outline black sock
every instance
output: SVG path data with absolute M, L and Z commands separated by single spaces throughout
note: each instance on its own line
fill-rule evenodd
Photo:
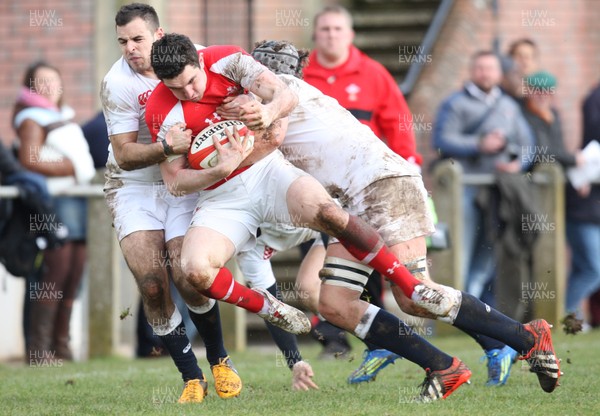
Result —
M 193 379 L 203 379 L 203 375 L 202 371 L 198 365 L 196 357 L 192 350 L 190 342 L 187 336 L 183 322 L 182 322 L 167 335 L 159 336 L 168 351 L 178 369 L 182 375 L 184 382 Z
M 378 346 L 393 352 L 424 368 L 433 371 L 448 369 L 452 364 L 453 358 L 446 354 L 415 333 L 414 330 L 409 327 L 397 317 L 384 310 L 380 309 L 373 321 L 365 337 L 365 341 L 370 342 Z
M 366 346 L 369 351 L 373 351 L 381 348 L 374 344 L 364 340 L 362 340 L 363 342 Z
M 495 349 L 502 349 L 506 344 L 493 338 L 468 330 L 462 330 L 467 334 L 473 338 L 486 352 Z
M 511 347 L 521 354 L 526 354 L 532 348 L 534 341 L 533 335 L 525 329 L 522 324 L 504 315 L 468 293 L 462 292 L 462 303 L 453 325 L 465 331 L 469 331 L 488 336 L 503 342 Z
M 297 339 L 295 335 L 288 332 L 265 321 L 267 328 L 276 344 L 285 358 L 288 366 L 291 369 L 295 363 L 301 361 L 302 358 L 298 348 Z M 281 301 L 281 295 L 275 283 L 270 287 L 266 290 Z
M 205 313 L 199 314 L 194 312 L 188 308 L 189 314 L 191 319 L 195 325 L 205 345 L 208 363 L 212 366 L 219 363 L 219 359 L 227 356 L 227 353 L 223 343 L 223 338 L 218 301 L 216 301 L 211 309 Z

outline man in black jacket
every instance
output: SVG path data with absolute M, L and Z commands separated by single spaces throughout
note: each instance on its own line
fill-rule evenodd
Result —
M 600 289 L 600 258 L 598 254 L 600 250 L 600 186 L 596 184 L 575 190 L 571 185 L 567 185 L 566 200 L 567 230 L 567 237 L 571 250 L 571 269 L 567 285 L 566 308 L 568 312 L 581 312 L 581 302 Z M 600 129 L 600 85 L 587 96 L 583 106 L 583 133 L 582 148 L 593 140 L 598 140 L 598 133 Z

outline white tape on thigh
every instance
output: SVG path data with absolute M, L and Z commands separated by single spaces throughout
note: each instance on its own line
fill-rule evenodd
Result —
M 159 336 L 164 336 L 172 332 L 182 321 L 182 317 L 176 306 L 172 315 L 168 320 L 160 319 L 159 322 L 153 322 L 149 320 L 148 322 L 152 328 L 154 333 Z
M 368 266 L 356 262 L 343 259 L 336 257 L 326 257 L 323 269 L 318 273 L 324 285 L 325 284 L 339 286 L 348 288 L 362 293 L 364 287 L 373 269 Z

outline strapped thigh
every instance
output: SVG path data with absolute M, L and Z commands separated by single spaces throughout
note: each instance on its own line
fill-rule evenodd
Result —
M 345 287 L 362 293 L 363 290 L 373 269 L 368 266 L 355 262 L 336 257 L 326 257 L 323 269 L 318 273 L 323 283 L 326 284 Z

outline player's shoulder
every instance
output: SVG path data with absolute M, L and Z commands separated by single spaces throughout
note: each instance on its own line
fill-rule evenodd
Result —
M 149 97 L 146 103 L 146 114 L 155 113 L 161 113 L 165 114 L 169 112 L 176 104 L 179 101 L 173 94 L 165 85 L 164 83 L 160 82 L 152 92 Z
M 124 86 L 130 85 L 131 80 L 134 76 L 134 72 L 129 66 L 126 61 L 122 56 L 112 65 L 110 69 L 104 77 L 104 81 L 107 85 Z

